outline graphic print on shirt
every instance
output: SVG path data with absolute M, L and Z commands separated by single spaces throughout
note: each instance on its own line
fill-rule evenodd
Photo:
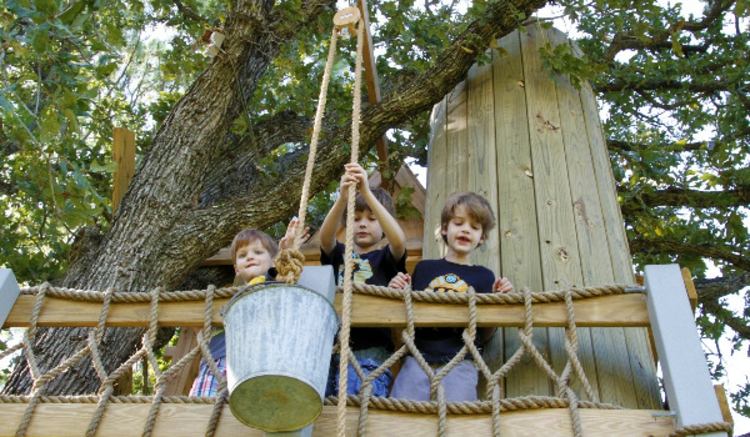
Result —
M 366 283 L 367 280 L 373 276 L 372 267 L 368 259 L 363 259 L 357 254 L 352 255 L 354 261 L 353 274 L 353 283 Z M 338 284 L 343 284 L 344 278 L 345 267 L 342 263 L 338 271 Z
M 453 273 L 448 273 L 435 278 L 429 283 L 428 288 L 437 291 L 448 291 L 461 292 L 463 293 L 468 292 L 469 286 L 466 282 L 457 275 Z

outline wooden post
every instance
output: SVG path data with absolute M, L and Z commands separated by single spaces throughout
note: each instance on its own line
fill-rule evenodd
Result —
M 670 408 L 676 412 L 678 426 L 694 425 L 724 421 L 711 381 L 704 353 L 702 349 L 680 269 L 675 263 L 668 265 L 648 265 L 645 269 L 645 280 L 648 310 L 664 375 L 664 383 Z M 712 437 L 727 436 L 724 432 L 705 434 Z
M 368 9 L 366 0 L 357 0 L 357 5 L 360 11 L 362 24 L 365 30 L 364 37 L 363 58 L 363 62 L 365 70 L 365 79 L 367 90 L 368 102 L 373 105 L 379 103 L 381 99 L 378 76 L 373 52 Z M 388 152 L 387 139 L 383 136 L 376 140 L 376 147 L 379 163 L 379 170 L 382 176 L 382 186 L 389 191 L 395 175 L 391 174 L 388 170 Z
M 697 305 L 698 297 L 696 288 L 694 283 L 692 279 L 692 275 L 689 269 L 685 267 L 681 269 L 682 276 L 687 292 L 688 299 L 690 303 L 691 308 L 694 314 Z
M 114 173 L 113 180 L 112 209 L 114 213 L 117 209 L 125 193 L 134 174 L 135 166 L 135 137 L 133 132 L 125 128 L 114 128 L 113 137 L 113 160 L 116 164 L 116 169 Z
M 188 394 L 192 385 L 193 381 L 198 374 L 201 358 L 199 354 L 175 376 L 166 383 L 165 396 L 180 396 Z M 175 346 L 166 348 L 165 355 L 171 358 L 172 364 L 176 363 L 192 350 L 198 344 L 197 337 L 197 333 L 200 329 L 182 328 L 179 337 Z
M 0 269 L 0 327 L 2 327 L 16 302 L 17 299 L 20 293 L 20 289 L 12 270 L 8 269 Z

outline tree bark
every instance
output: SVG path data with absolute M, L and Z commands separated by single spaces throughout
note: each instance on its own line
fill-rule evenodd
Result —
M 235 162 L 228 158 L 225 145 L 232 122 L 243 110 L 258 81 L 286 38 L 295 35 L 289 28 L 273 20 L 272 2 L 237 0 L 225 26 L 226 38 L 224 51 L 196 81 L 167 117 L 155 138 L 152 147 L 142 161 L 110 229 L 98 245 L 84 253 L 71 265 L 63 284 L 68 287 L 102 290 L 112 287 L 120 291 L 145 291 L 157 286 L 173 289 L 207 257 L 224 245 L 242 227 L 251 226 L 261 228 L 289 217 L 299 196 L 307 149 L 302 149 L 284 158 L 286 171 L 274 179 L 253 173 L 246 180 L 249 189 L 241 195 L 230 189 Z M 545 4 L 544 0 L 506 0 L 489 3 L 484 14 L 471 23 L 426 71 L 363 112 L 361 131 L 361 148 L 363 153 L 389 128 L 399 125 L 437 102 L 462 79 L 478 54 L 487 49 L 490 40 L 510 33 L 532 12 Z M 34 348 L 43 371 L 60 362 L 83 344 L 84 329 L 48 329 L 40 331 Z M 348 126 L 329 126 L 330 136 L 320 144 L 312 187 L 315 192 L 339 172 L 349 153 L 339 145 L 347 143 Z M 114 369 L 137 349 L 140 341 L 139 330 L 109 329 L 101 348 L 107 371 Z M 77 378 L 61 377 L 48 385 L 48 393 L 74 394 L 95 392 L 100 382 L 89 364 L 76 367 Z M 4 390 L 7 394 L 27 392 L 31 386 L 25 363 L 18 362 Z M 304 10 L 312 17 L 320 13 L 325 3 Z

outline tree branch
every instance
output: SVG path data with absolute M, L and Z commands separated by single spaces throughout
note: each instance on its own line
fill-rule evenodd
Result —
M 298 115 L 290 111 L 284 111 L 279 113 L 263 118 L 256 123 L 244 137 L 238 137 L 231 133 L 227 136 L 226 145 L 210 174 L 206 178 L 204 191 L 200 195 L 199 206 L 204 207 L 214 204 L 228 198 L 237 196 L 244 197 L 255 182 L 259 159 L 285 143 L 302 143 L 306 141 L 311 124 L 310 118 Z M 324 125 L 323 136 L 328 135 Z
M 190 8 L 183 4 L 181 0 L 173 0 L 178 10 L 185 16 L 194 21 L 202 23 L 211 24 L 210 22 L 194 11 Z
M 668 90 L 685 90 L 694 93 L 710 94 L 725 91 L 733 91 L 733 86 L 738 80 L 718 80 L 714 82 L 703 83 L 694 81 L 690 82 L 668 79 L 669 80 L 653 79 L 633 80 L 620 79 L 602 84 L 598 84 L 594 86 L 596 92 L 600 93 L 628 91 L 645 91 Z
M 750 272 L 746 272 L 709 279 L 697 279 L 694 281 L 697 291 L 699 301 L 715 300 L 724 296 L 734 293 L 743 288 L 750 285 Z
M 696 208 L 722 208 L 742 206 L 750 204 L 750 187 L 745 186 L 741 186 L 735 189 L 716 191 L 709 191 L 685 189 L 674 187 L 648 192 L 641 192 L 622 205 L 624 214 L 626 210 L 633 211 L 642 209 L 643 205 L 652 207 L 655 206 L 676 206 Z M 625 190 L 619 190 L 621 194 L 626 194 Z
M 363 155 L 387 129 L 400 125 L 417 114 L 432 107 L 461 80 L 474 62 L 478 54 L 484 52 L 493 38 L 499 38 L 513 31 L 522 20 L 546 2 L 539 0 L 514 0 L 510 1 L 498 1 L 488 4 L 484 14 L 468 24 L 466 28 L 438 58 L 433 61 L 432 66 L 383 98 L 379 104 L 367 107 L 363 112 L 360 130 L 360 145 Z M 296 204 L 304 171 L 304 159 L 307 155 L 307 149 L 301 149 L 285 157 L 284 161 L 290 163 L 281 178 L 277 178 L 245 198 L 227 199 L 223 202 L 196 211 L 191 220 L 209 223 L 225 216 L 236 217 L 238 221 L 250 222 L 262 227 L 285 217 L 291 210 L 273 212 L 267 210 L 288 200 Z M 330 133 L 320 142 L 318 153 L 319 158 L 315 168 L 311 192 L 315 192 L 328 182 L 333 174 L 337 174 L 347 159 L 347 150 L 339 145 L 348 143 L 349 125 L 330 127 Z M 274 221 L 253 222 L 248 217 L 273 216 Z
M 666 239 L 655 239 L 635 238 L 630 241 L 630 248 L 634 252 L 693 255 L 702 257 L 718 259 L 731 264 L 738 268 L 746 271 L 750 271 L 750 257 L 748 253 L 736 253 L 736 247 L 732 246 L 716 244 L 703 244 L 687 243 Z
M 674 33 L 683 30 L 695 33 L 707 28 L 734 4 L 734 0 L 716 0 L 701 21 L 688 21 L 680 20 L 670 25 L 668 29 L 657 33 L 651 38 L 645 38 L 641 35 L 630 33 L 620 32 L 615 35 L 606 52 L 605 58 L 607 62 L 612 62 L 617 54 L 621 51 L 630 49 L 635 50 L 661 47 L 668 43 L 670 36 Z
M 736 332 L 736 334 L 746 340 L 750 340 L 750 327 L 745 319 L 735 316 L 731 311 L 724 307 L 715 299 L 707 299 L 700 302 L 704 311 L 713 315 L 725 325 L 729 327 Z
M 656 145 L 641 143 L 630 142 L 614 139 L 607 139 L 607 146 L 610 151 L 639 152 L 646 149 L 652 148 L 656 146 L 661 150 L 676 151 L 694 151 L 704 147 L 711 149 L 717 147 L 716 142 L 699 142 L 681 143 L 677 142 L 663 145 Z

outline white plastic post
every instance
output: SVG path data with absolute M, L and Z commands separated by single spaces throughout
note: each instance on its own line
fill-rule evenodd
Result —
M 649 315 L 664 376 L 664 382 L 670 409 L 676 412 L 678 426 L 695 425 L 714 422 L 723 422 L 723 417 L 713 387 L 684 283 L 677 263 L 666 265 L 648 265 L 645 269 L 645 282 Z M 727 437 L 725 432 L 702 434 L 712 437 Z
M 20 289 L 12 270 L 8 269 L 0 269 L 0 327 L 3 326 L 20 293 Z

